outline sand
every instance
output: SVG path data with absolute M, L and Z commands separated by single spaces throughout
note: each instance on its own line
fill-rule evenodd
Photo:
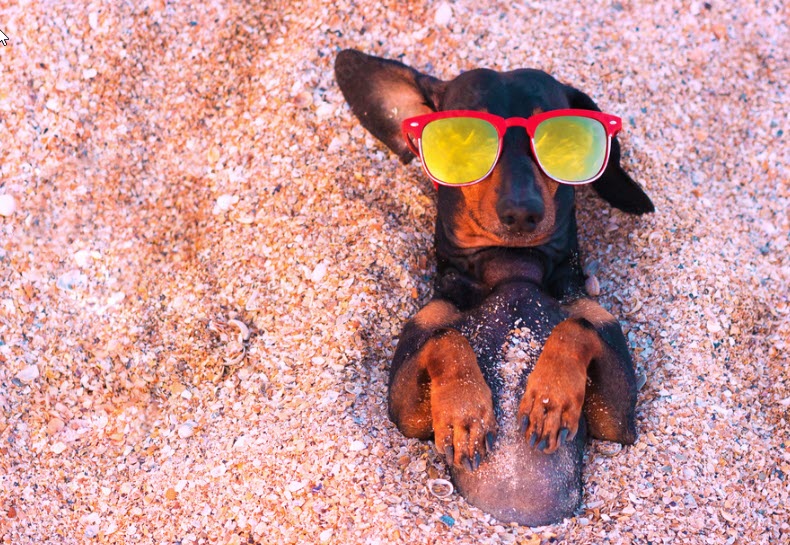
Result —
M 0 543 L 113 543 L 232 544 L 548 543 L 790 544 L 790 382 L 787 363 L 790 344 L 790 199 L 787 83 L 790 79 L 788 9 L 782 2 L 475 2 L 317 1 L 100 3 L 51 1 L 0 3 L 0 28 L 10 39 L 0 50 Z M 346 46 L 397 59 L 447 80 L 468 68 L 540 68 L 594 96 L 604 110 L 623 117 L 624 165 L 656 202 L 657 213 L 638 219 L 610 209 L 588 189 L 578 190 L 580 233 L 586 263 L 597 262 L 601 304 L 620 318 L 645 383 L 639 395 L 637 444 L 623 449 L 591 442 L 586 460 L 584 502 L 576 517 L 534 530 L 500 524 L 453 493 L 447 500 L 432 496 L 426 485 L 449 474 L 430 443 L 404 438 L 386 417 L 387 370 L 400 327 L 431 297 L 434 192 L 415 164 L 404 166 L 360 127 L 333 81 L 333 56 Z

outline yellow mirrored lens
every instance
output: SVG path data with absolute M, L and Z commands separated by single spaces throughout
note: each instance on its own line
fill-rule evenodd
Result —
M 490 171 L 496 159 L 499 143 L 496 128 L 490 123 L 481 119 L 465 117 L 432 120 L 423 130 L 421 145 L 424 163 L 429 173 L 435 178 L 447 184 L 464 184 L 481 179 Z
M 570 182 L 583 182 L 595 177 L 601 170 L 606 157 L 607 139 L 605 128 L 599 121 L 590 118 L 574 116 L 562 116 L 545 120 L 537 126 L 534 136 L 534 151 L 539 164 L 547 174 L 558 180 Z

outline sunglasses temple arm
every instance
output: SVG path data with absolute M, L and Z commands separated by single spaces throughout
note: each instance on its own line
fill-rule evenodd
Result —
M 419 156 L 419 152 L 413 141 L 411 136 L 407 128 L 404 123 L 401 128 L 402 135 L 408 147 L 412 152 L 415 156 Z

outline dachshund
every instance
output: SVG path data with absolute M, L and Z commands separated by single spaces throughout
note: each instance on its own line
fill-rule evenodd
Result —
M 434 247 L 437 266 L 432 299 L 403 326 L 391 365 L 388 394 L 389 416 L 405 436 L 435 441 L 437 451 L 446 458 L 454 482 L 465 500 L 501 521 L 533 526 L 552 524 L 572 515 L 581 502 L 583 448 L 588 437 L 632 445 L 636 438 L 635 411 L 637 388 L 633 363 L 619 323 L 608 311 L 584 295 L 585 276 L 580 264 L 575 211 L 575 184 L 557 138 L 535 139 L 545 120 L 569 111 L 594 124 L 605 118 L 614 126 L 620 119 L 603 113 L 589 96 L 539 70 L 523 69 L 505 72 L 476 68 L 445 82 L 397 61 L 371 56 L 355 50 L 342 50 L 335 59 L 335 76 L 343 95 L 361 124 L 406 164 L 418 154 L 438 191 Z M 655 211 L 649 196 L 620 166 L 620 143 L 611 131 L 603 139 L 607 155 L 590 183 L 595 192 L 613 207 L 637 215 Z M 435 124 L 428 142 L 429 121 L 466 116 L 476 128 L 490 133 L 487 145 L 467 143 L 479 133 L 458 142 L 462 157 L 446 146 L 440 124 Z M 481 168 L 478 155 L 487 156 Z

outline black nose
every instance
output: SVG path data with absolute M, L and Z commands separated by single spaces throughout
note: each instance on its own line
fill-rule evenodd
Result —
M 502 198 L 497 205 L 497 213 L 501 222 L 511 230 L 522 232 L 533 232 L 544 216 L 545 208 L 543 201 L 540 199 L 533 198 L 520 201 L 509 198 Z

